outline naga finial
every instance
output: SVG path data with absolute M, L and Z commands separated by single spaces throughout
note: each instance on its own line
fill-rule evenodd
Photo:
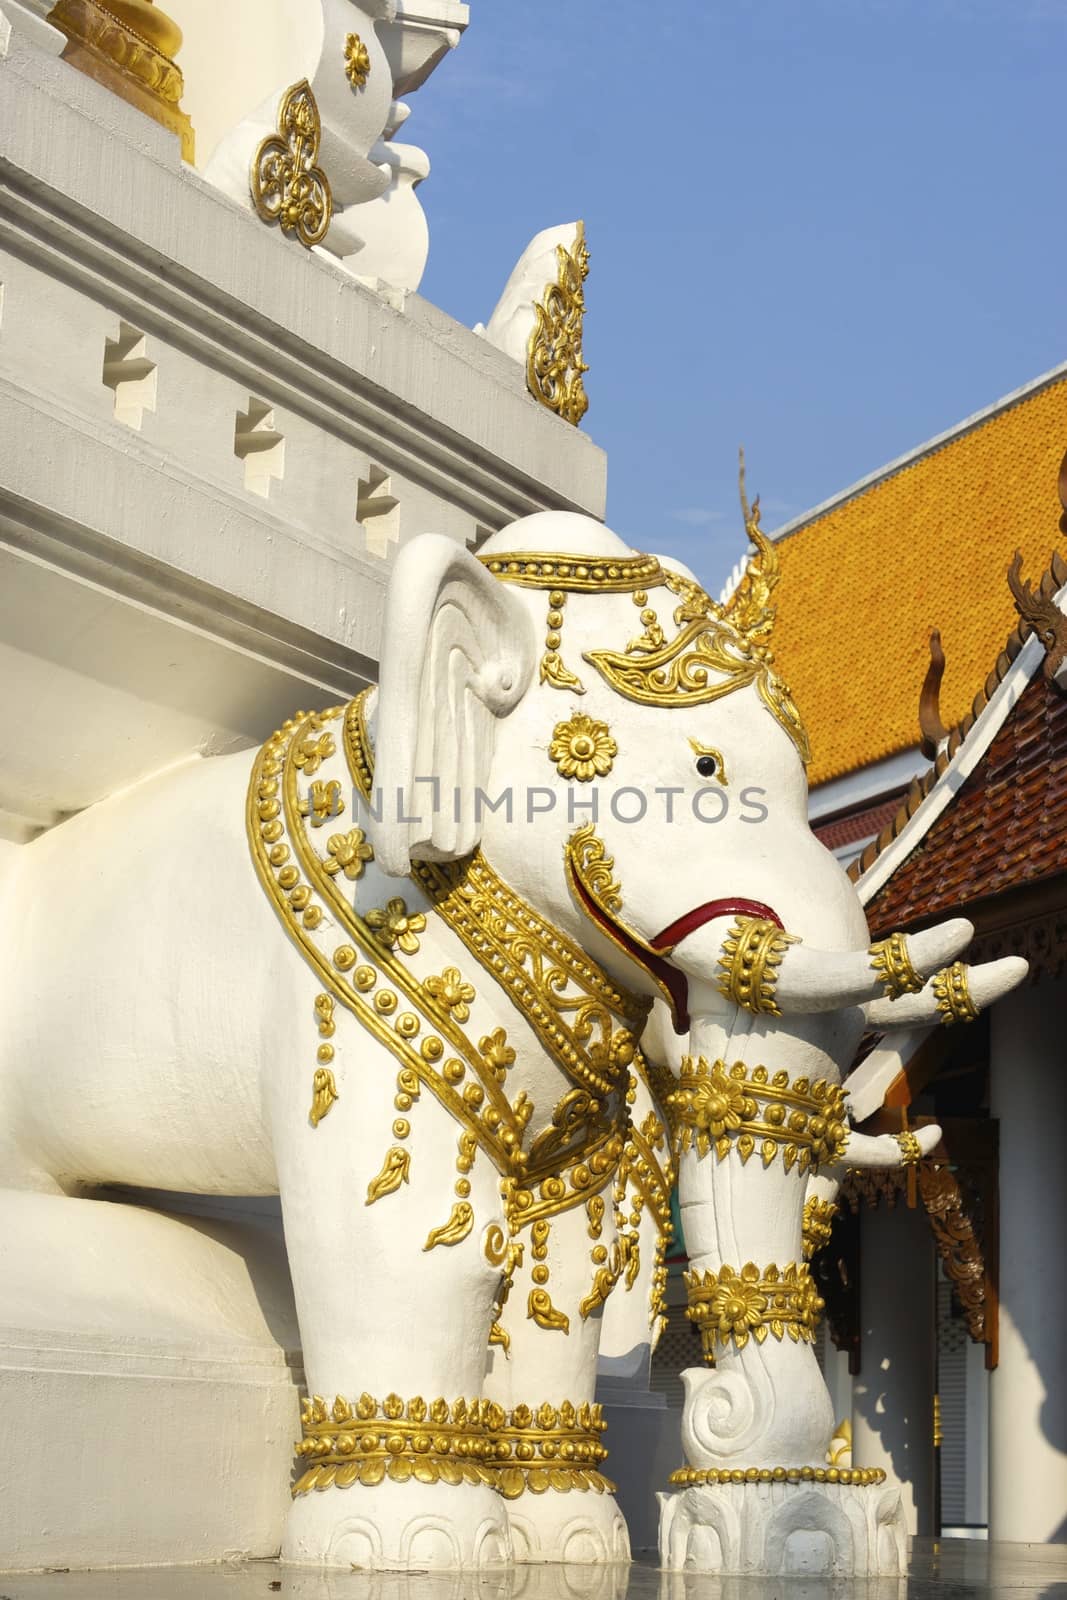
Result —
M 743 634 L 754 639 L 763 639 L 771 633 L 775 619 L 775 609 L 770 599 L 780 577 L 780 560 L 775 543 L 764 534 L 760 525 L 760 504 L 758 494 L 750 506 L 747 495 L 744 450 L 742 446 L 739 450 L 739 491 L 746 533 L 756 552 L 748 562 L 745 573 L 725 607 L 725 617 Z

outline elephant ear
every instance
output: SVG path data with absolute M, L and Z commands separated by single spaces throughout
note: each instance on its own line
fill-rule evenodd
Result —
M 482 829 L 474 792 L 488 785 L 499 720 L 518 706 L 533 676 L 537 642 L 532 621 L 515 592 L 490 574 L 468 550 L 442 535 L 423 535 L 399 549 L 386 601 L 376 730 L 376 785 L 381 787 L 382 820 L 374 828 L 375 858 L 385 874 L 406 876 L 413 859 L 442 861 L 461 858 L 477 847 Z

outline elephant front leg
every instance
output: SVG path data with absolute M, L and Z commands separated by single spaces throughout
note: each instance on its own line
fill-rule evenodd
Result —
M 491 1567 L 511 1560 L 510 1535 L 496 1480 L 484 1388 L 488 1338 L 500 1273 L 485 1257 L 486 1234 L 503 1223 L 498 1174 L 483 1154 L 457 1173 L 457 1124 L 428 1096 L 414 1109 L 381 1100 L 396 1072 L 368 1060 L 340 1079 L 338 1098 L 318 1097 L 318 1125 L 312 1125 L 306 1094 L 279 1094 L 275 1138 L 286 1238 L 301 1332 L 308 1395 L 282 1552 L 285 1561 L 376 1569 Z
M 537 1218 L 521 1229 L 522 1258 L 513 1273 L 507 1300 L 498 1321 L 486 1389 L 506 1415 L 499 1433 L 500 1491 L 507 1508 L 515 1559 L 519 1562 L 611 1563 L 630 1560 L 627 1528 L 604 1471 L 607 1442 L 600 1408 L 593 1403 L 601 1322 L 605 1298 L 628 1264 L 615 1231 L 610 1190 L 565 1210 Z

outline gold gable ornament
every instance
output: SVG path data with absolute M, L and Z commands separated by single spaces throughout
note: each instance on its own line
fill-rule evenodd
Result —
M 585 307 L 583 285 L 588 273 L 589 253 L 585 240 L 584 223 L 579 222 L 574 242 L 569 252 L 564 245 L 557 245 L 557 280 L 545 286 L 541 301 L 534 304 L 535 321 L 527 346 L 527 383 L 530 393 L 544 405 L 577 427 L 588 408 L 588 400 L 582 378 L 588 367 L 582 359 L 582 326 Z

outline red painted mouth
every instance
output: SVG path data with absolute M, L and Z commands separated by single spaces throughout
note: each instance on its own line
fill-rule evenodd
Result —
M 720 917 L 737 915 L 770 920 L 780 929 L 784 925 L 773 909 L 763 903 L 742 898 L 712 900 L 684 914 L 646 944 L 622 923 L 609 916 L 590 895 L 575 874 L 571 882 L 586 914 L 599 925 L 612 941 L 650 974 L 669 1002 L 675 1031 L 679 1035 L 689 1031 L 688 977 L 666 959 L 675 946 L 708 922 Z
M 649 942 L 654 950 L 669 953 L 677 945 L 708 922 L 721 917 L 740 916 L 770 921 L 782 930 L 783 925 L 775 910 L 764 903 L 743 898 L 711 900 L 686 913 L 663 930 Z

